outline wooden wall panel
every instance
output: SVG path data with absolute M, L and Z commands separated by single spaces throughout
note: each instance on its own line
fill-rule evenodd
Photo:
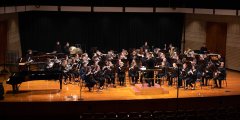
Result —
M 222 55 L 224 57 L 225 57 L 226 51 L 226 45 L 227 29 L 227 25 L 226 23 L 214 22 L 207 22 L 206 31 L 206 45 L 209 50 L 214 53 L 218 53 Z
M 7 48 L 7 22 L 5 21 L 0 21 L 0 64 L 3 64 L 4 63 L 5 55 Z

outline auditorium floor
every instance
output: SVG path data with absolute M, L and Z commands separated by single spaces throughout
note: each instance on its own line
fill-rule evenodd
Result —
M 80 88 L 77 84 L 73 84 L 63 85 L 63 88 L 60 92 L 59 87 L 59 82 L 51 80 L 43 80 L 23 82 L 20 87 L 20 92 L 16 94 L 12 94 L 12 89 L 11 85 L 6 84 L 7 76 L 0 76 L 0 82 L 3 82 L 4 88 L 5 89 L 4 100 L 0 100 L 0 102 L 28 102 L 47 101 L 45 102 L 54 101 L 78 101 L 80 97 Z M 133 89 L 134 86 L 130 85 L 128 78 L 126 87 L 122 87 L 118 85 L 116 88 L 111 87 L 105 88 L 99 92 L 95 86 L 94 91 L 90 92 L 89 93 L 88 88 L 83 87 L 81 94 L 82 100 L 87 101 L 113 100 L 122 100 L 145 99 L 158 99 L 177 98 L 177 91 L 176 86 L 168 87 L 166 81 L 163 86 L 161 86 L 161 90 L 168 91 L 167 93 L 155 92 L 160 89 L 152 89 L 152 95 L 151 93 L 151 89 L 149 94 L 143 93 L 145 94 L 140 94 L 136 93 Z M 231 95 L 240 95 L 240 72 L 233 71 L 228 69 L 227 74 L 227 86 L 223 84 L 221 89 L 217 88 L 212 89 L 211 86 L 203 86 L 201 90 L 198 82 L 195 90 L 189 90 L 191 89 L 186 90 L 182 88 L 179 89 L 179 98 L 196 97 L 224 96 Z M 149 88 L 144 88 L 147 89 Z

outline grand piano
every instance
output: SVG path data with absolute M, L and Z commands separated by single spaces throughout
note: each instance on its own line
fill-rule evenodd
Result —
M 62 73 L 61 69 L 49 69 L 47 70 L 45 69 L 48 64 L 47 61 L 48 60 L 53 57 L 51 56 L 53 55 L 47 55 L 47 58 L 46 55 L 39 55 L 32 58 L 34 58 L 33 62 L 28 63 L 23 60 L 24 61 L 19 62 L 19 71 L 15 73 L 12 74 L 6 82 L 8 84 L 12 85 L 13 93 L 15 93 L 19 91 L 19 88 L 22 82 L 24 82 L 36 80 L 59 80 L 60 86 L 60 91 L 62 88 Z M 52 57 L 49 57 L 50 56 Z

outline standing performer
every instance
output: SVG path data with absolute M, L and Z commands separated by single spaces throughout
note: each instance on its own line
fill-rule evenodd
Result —
M 154 69 L 155 63 L 152 57 L 153 56 L 152 53 L 147 53 L 146 56 L 147 54 L 146 67 L 148 69 Z M 151 78 L 146 81 L 147 82 L 149 87 L 154 86 L 154 78 L 153 80 L 154 76 L 154 71 L 148 71 L 147 74 L 147 78 Z

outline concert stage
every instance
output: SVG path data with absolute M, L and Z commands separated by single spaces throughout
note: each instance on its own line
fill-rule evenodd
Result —
M 100 91 L 96 88 L 91 92 L 88 91 L 88 88 L 83 87 L 81 94 L 80 91 L 80 87 L 76 84 L 72 84 L 64 85 L 62 90 L 59 89 L 59 81 L 47 80 L 42 80 L 23 82 L 20 87 L 20 91 L 16 94 L 12 94 L 12 86 L 6 84 L 7 76 L 1 76 L 1 81 L 3 81 L 4 85 L 5 92 L 4 96 L 4 100 L 0 100 L 0 114 L 9 115 L 13 113 L 22 116 L 29 115 L 28 112 L 32 113 L 32 116 L 37 115 L 39 111 L 46 115 L 51 115 L 53 116 L 58 115 L 62 116 L 69 115 L 77 115 L 84 112 L 114 112 L 127 111 L 125 112 L 134 111 L 145 111 L 166 110 L 189 109 L 202 109 L 206 107 L 214 107 L 235 106 L 239 106 L 240 94 L 240 72 L 229 70 L 227 72 L 227 86 L 223 84 L 223 88 L 211 88 L 211 86 L 203 86 L 201 90 L 198 82 L 195 90 L 186 90 L 182 88 L 179 89 L 179 99 L 177 99 L 177 89 L 175 85 L 171 87 L 167 86 L 167 81 L 160 87 L 166 91 L 163 95 L 160 91 L 158 95 L 155 91 L 154 94 L 138 94 L 131 88 L 135 86 L 130 85 L 128 78 L 125 87 L 119 86 L 118 84 L 116 88 L 111 87 L 107 87 Z

